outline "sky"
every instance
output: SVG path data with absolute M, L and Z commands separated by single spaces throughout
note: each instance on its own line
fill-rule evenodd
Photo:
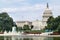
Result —
M 46 5 L 48 2 L 49 6 L 49 7 L 52 11 L 54 17 L 56 17 L 60 15 L 60 0 L 0 0 L 0 13 L 3 12 L 7 12 L 8 13 L 10 17 L 12 17 L 14 21 L 33 21 L 37 19 L 40 20 L 42 20 L 42 16 L 45 9 L 46 9 Z

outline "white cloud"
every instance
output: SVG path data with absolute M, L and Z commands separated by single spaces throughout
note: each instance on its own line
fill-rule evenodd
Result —
M 44 5 L 36 4 L 32 6 L 25 6 L 14 8 L 2 8 L 1 7 L 0 12 L 29 12 L 27 11 L 31 12 L 34 12 L 40 10 L 44 8 Z
M 20 16 L 19 15 L 22 15 L 24 13 L 22 12 L 27 13 L 23 15 L 25 15 L 28 16 L 30 14 L 28 13 L 32 13 L 30 15 L 29 17 L 30 17 L 31 18 L 30 16 L 32 16 L 31 15 L 35 17 L 33 18 L 37 18 L 39 16 L 40 19 L 42 15 L 44 10 L 46 7 L 45 5 L 41 4 L 34 4 L 36 5 L 29 6 L 25 6 L 13 8 L 2 8 L 1 7 L 0 12 L 9 12 L 14 13 L 12 12 L 17 13 L 18 13 L 18 15 L 18 20 Z M 51 5 L 50 4 L 49 9 L 50 7 L 53 12 L 53 15 L 56 16 L 60 14 L 60 6 L 56 5 L 58 6 L 54 5 L 56 6 Z M 27 18 L 25 19 L 28 19 L 28 17 Z M 20 13 L 22 14 L 19 14 Z M 17 15 L 17 14 L 16 13 L 16 15 Z M 15 16 L 15 18 L 16 18 L 16 17 Z
M 36 4 L 35 5 L 29 6 L 24 6 L 20 8 L 21 10 L 19 11 L 35 11 L 40 10 L 44 8 L 44 5 Z
M 11 17 L 13 17 L 14 21 L 15 20 L 19 19 L 18 20 L 20 19 L 18 18 L 23 19 L 20 17 L 26 15 L 24 19 L 24 20 L 29 18 L 29 21 L 31 18 L 31 20 L 34 19 L 35 19 L 39 16 L 39 19 L 41 15 L 42 17 L 42 9 L 44 9 L 44 5 L 36 4 L 35 5 L 27 6 L 18 7 L 14 8 L 2 8 L 1 7 L 0 12 L 8 12 Z M 12 15 L 14 12 L 16 14 Z M 11 14 L 9 13 L 13 13 Z M 23 13 L 24 13 L 24 14 L 23 15 Z M 39 14 L 40 15 L 38 15 L 38 14 Z M 32 18 L 32 17 L 33 17 L 34 18 Z
M 2 8 L 1 7 L 0 12 L 15 12 L 16 10 L 16 8 Z
M 56 16 L 60 15 L 60 5 L 56 5 L 52 6 L 52 9 L 54 17 L 58 17 Z
M 18 2 L 27 1 L 25 0 L 0 0 L 0 1 L 5 2 Z
M 1 3 L 6 4 L 18 3 L 22 3 L 26 1 L 27 0 L 0 0 Z

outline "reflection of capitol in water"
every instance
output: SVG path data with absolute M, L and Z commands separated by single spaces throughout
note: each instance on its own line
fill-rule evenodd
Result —
M 45 37 L 18 37 L 14 36 L 10 36 L 8 37 L 4 37 L 4 40 L 53 40 L 53 38 Z

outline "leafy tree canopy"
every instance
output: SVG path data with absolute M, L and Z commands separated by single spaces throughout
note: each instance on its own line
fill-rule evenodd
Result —
M 14 26 L 14 24 L 13 19 L 7 14 L 9 13 L 3 12 L 1 13 L 0 14 L 0 31 L 5 31 L 6 30 L 7 31 L 11 31 L 13 26 Z
M 31 28 L 30 29 L 29 25 L 24 25 L 23 28 L 23 30 L 30 30 Z
M 58 30 L 60 33 L 60 16 L 59 16 L 55 18 L 51 16 L 51 18 L 50 16 L 47 22 L 47 26 L 45 28 L 49 30 Z

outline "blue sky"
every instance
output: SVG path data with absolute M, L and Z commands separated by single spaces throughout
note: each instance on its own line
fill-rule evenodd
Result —
M 0 0 L 0 12 L 6 12 L 12 17 L 14 21 L 20 21 L 24 20 L 25 22 L 25 20 L 30 21 L 37 20 L 35 19 L 41 20 L 42 18 L 43 13 L 46 7 L 46 6 L 47 1 L 49 3 L 49 7 L 52 11 L 54 17 L 58 16 L 59 14 L 60 16 L 60 0 Z

